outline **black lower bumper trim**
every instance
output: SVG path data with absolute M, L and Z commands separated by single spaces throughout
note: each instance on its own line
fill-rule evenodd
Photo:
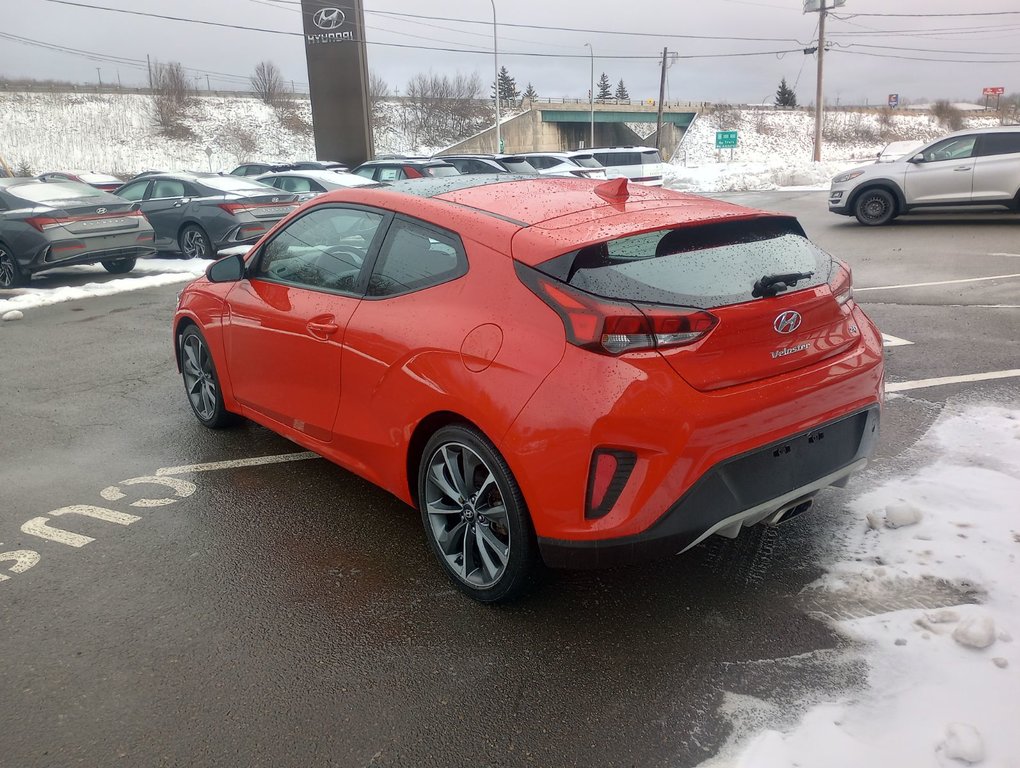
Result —
M 601 568 L 673 555 L 683 550 L 723 521 L 804 488 L 870 458 L 877 447 L 880 411 L 876 405 L 794 436 L 719 463 L 708 471 L 646 531 L 629 537 L 595 540 L 563 540 L 538 537 L 540 549 L 547 566 L 559 568 Z M 810 499 L 820 488 L 814 488 L 798 500 Z

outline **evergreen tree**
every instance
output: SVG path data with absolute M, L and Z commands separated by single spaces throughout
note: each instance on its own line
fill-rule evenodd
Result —
M 784 76 L 776 92 L 775 105 L 781 107 L 797 107 L 797 102 L 796 95 L 792 89 L 788 87 L 787 83 Z
M 501 66 L 498 77 L 499 91 L 499 98 L 501 103 L 515 102 L 520 98 L 520 94 L 514 78 L 510 76 L 509 72 L 505 66 Z M 491 98 L 496 99 L 496 83 L 493 83 L 491 90 Z
M 623 79 L 621 78 L 616 88 L 615 95 L 616 100 L 630 100 L 630 96 Z
M 538 98 L 538 94 L 536 90 L 533 85 L 529 82 L 526 90 L 523 94 L 523 98 L 528 100 L 533 101 Z
M 608 99 L 612 97 L 612 87 L 609 79 L 606 74 L 603 72 L 598 82 L 598 89 L 595 100 L 601 103 L 605 103 Z

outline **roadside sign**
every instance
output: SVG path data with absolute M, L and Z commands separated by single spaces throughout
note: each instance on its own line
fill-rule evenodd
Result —
M 888 95 L 888 105 L 890 108 L 894 108 L 898 107 L 899 101 L 899 95 L 895 93 Z
M 984 96 L 994 95 L 998 96 L 1003 95 L 1005 91 L 1005 87 L 985 87 L 982 92 Z
M 821 9 L 821 0 L 804 0 L 804 13 L 817 12 Z M 844 5 L 847 0 L 829 0 L 825 5 L 826 10 L 830 10 Z
M 738 143 L 738 131 L 716 131 L 716 148 L 735 148 Z

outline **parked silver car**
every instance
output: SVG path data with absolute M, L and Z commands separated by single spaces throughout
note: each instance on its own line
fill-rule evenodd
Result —
M 362 176 L 346 172 L 323 170 L 290 170 L 286 171 L 267 173 L 254 178 L 255 180 L 285 192 L 296 194 L 299 201 L 303 202 L 325 192 L 360 186 L 371 186 L 377 183 Z
M 573 158 L 562 152 L 534 152 L 523 153 L 522 157 L 543 175 L 558 176 L 575 176 L 583 178 L 606 179 L 606 171 L 592 155 L 577 154 Z
M 115 191 L 119 197 L 138 204 L 156 232 L 156 246 L 162 250 L 177 251 L 185 258 L 213 258 L 219 248 L 253 243 L 299 205 L 296 195 L 280 191 L 253 180 L 235 176 L 214 174 L 182 173 L 178 174 L 159 174 L 129 182 Z
M 70 265 L 101 263 L 107 271 L 116 274 L 126 273 L 133 269 L 137 259 L 155 255 L 153 228 L 135 205 L 90 186 L 75 182 L 47 182 L 26 178 L 0 178 L 0 288 L 10 288 L 25 284 L 33 273 Z
M 849 170 L 832 178 L 828 204 L 829 211 L 836 214 L 856 217 L 861 224 L 873 226 L 886 224 L 899 215 L 919 210 L 976 206 L 1002 207 L 1020 211 L 1020 125 L 960 131 L 926 145 L 897 160 L 874 163 Z

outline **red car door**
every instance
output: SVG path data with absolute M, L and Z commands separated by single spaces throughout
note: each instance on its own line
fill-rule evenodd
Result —
M 228 294 L 225 336 L 226 361 L 235 398 L 244 406 L 321 442 L 330 442 L 340 396 L 342 351 L 347 324 L 363 296 L 363 266 L 383 229 L 384 214 L 364 209 L 328 205 L 315 207 L 290 223 L 262 247 L 249 268 L 249 279 L 240 281 Z

